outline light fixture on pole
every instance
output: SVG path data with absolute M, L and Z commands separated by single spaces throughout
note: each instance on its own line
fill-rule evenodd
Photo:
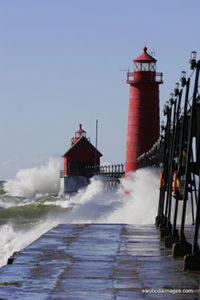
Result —
M 191 53 L 191 57 L 190 62 L 192 71 L 194 69 L 196 65 L 196 61 L 197 53 L 196 51 L 192 51 Z
M 179 92 L 179 82 L 176 82 L 174 92 L 175 96 L 178 96 Z
M 181 72 L 181 77 L 180 82 L 181 80 L 181 85 L 183 88 L 186 84 L 186 72 L 184 71 Z

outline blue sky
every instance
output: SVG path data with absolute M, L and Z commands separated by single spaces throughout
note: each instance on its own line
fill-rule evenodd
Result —
M 126 84 L 126 72 L 120 71 L 132 67 L 132 60 L 141 53 L 144 45 L 156 53 L 157 65 L 157 71 L 164 72 L 164 83 L 160 88 L 160 99 L 161 107 L 168 98 L 182 70 L 188 71 L 190 52 L 195 49 L 198 53 L 200 48 L 199 29 L 199 20 L 200 2 L 196 0 L 187 1 L 183 0 L 170 1 L 100 0 L 0 0 L 0 103 L 1 107 L 0 128 L 1 147 L 0 152 L 0 179 L 13 177 L 19 168 L 38 166 L 51 156 L 60 156 L 68 149 L 70 140 L 78 126 L 80 122 L 93 143 L 95 142 L 95 120 L 99 119 L 99 149 L 104 155 L 102 161 L 123 163 L 125 159 L 125 151 L 128 111 L 129 88 Z

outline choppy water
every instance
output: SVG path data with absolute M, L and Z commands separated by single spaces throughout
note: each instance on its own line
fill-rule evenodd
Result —
M 14 251 L 17 251 L 28 245 L 41 236 L 44 232 L 61 223 L 118 223 L 141 224 L 152 224 L 156 215 L 158 201 L 159 187 L 159 179 L 158 170 L 145 169 L 136 171 L 129 180 L 123 179 L 119 189 L 112 191 L 106 191 L 101 180 L 97 178 L 93 178 L 90 185 L 73 196 L 67 197 L 51 196 L 48 190 L 52 191 L 53 173 L 51 173 L 48 187 L 48 177 L 45 176 L 44 188 L 41 183 L 42 179 L 40 175 L 39 186 L 35 183 L 35 179 L 38 175 L 36 171 L 32 172 L 33 176 L 27 179 L 28 173 L 24 171 L 22 177 L 16 179 L 7 183 L 5 187 L 8 193 L 0 195 L 0 266 L 6 264 L 8 257 L 12 255 Z M 58 186 L 57 172 L 56 175 L 54 186 Z M 127 195 L 123 194 L 125 189 L 131 192 Z M 41 193 L 41 189 L 49 194 Z M 23 183 L 23 176 L 27 178 Z M 15 188 L 17 196 L 14 196 Z M 55 194 L 55 187 L 52 192 Z M 32 186 L 34 182 L 34 189 Z

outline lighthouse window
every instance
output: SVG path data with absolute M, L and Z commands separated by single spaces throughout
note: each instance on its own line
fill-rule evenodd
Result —
M 142 63 L 142 71 L 149 71 L 149 63 Z
M 76 138 L 80 138 L 82 136 L 86 137 L 86 133 L 84 132 L 76 132 L 75 135 Z
M 78 132 L 79 133 L 75 133 L 75 137 L 78 138 L 82 135 Z
M 154 63 L 150 63 L 150 71 L 154 71 L 152 72 L 156 71 L 156 64 Z
M 135 71 L 141 71 L 141 63 L 135 63 Z

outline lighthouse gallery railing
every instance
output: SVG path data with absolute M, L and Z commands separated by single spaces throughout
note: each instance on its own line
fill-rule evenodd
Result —
M 140 72 L 140 74 L 144 74 L 146 75 L 147 81 L 163 82 L 163 74 L 159 72 L 154 72 L 146 71 L 142 71 L 144 72 Z M 137 81 L 137 78 L 134 78 L 134 72 L 127 72 L 127 83 L 129 83 L 129 84 L 135 81 Z

